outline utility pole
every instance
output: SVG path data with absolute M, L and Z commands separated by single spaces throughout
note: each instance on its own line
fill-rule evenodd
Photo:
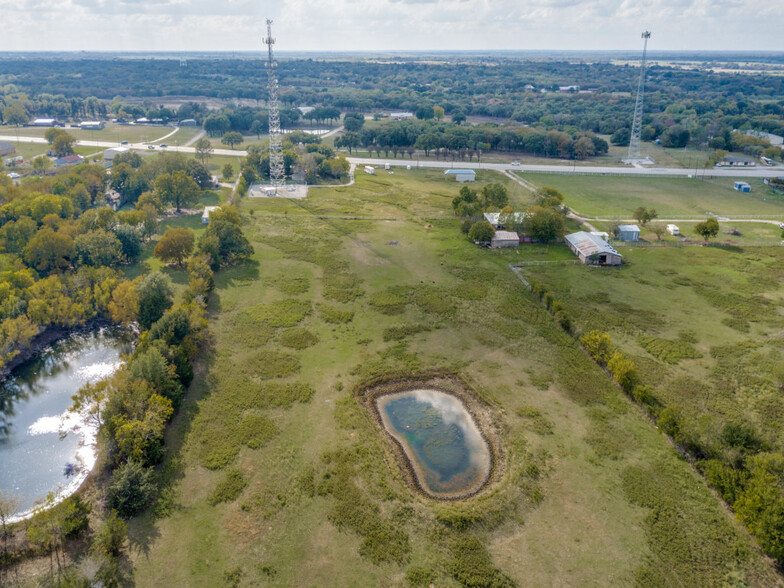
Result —
M 270 185 L 276 189 L 283 185 L 285 177 L 284 163 L 282 152 L 282 135 L 280 127 L 280 122 L 278 98 L 278 82 L 275 73 L 275 66 L 273 51 L 274 40 L 271 30 L 272 20 L 266 19 L 267 37 L 262 40 L 268 47 L 268 112 L 269 134 L 269 151 Z

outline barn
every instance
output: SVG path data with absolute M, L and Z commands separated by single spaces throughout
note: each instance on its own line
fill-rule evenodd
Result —
M 453 176 L 457 182 L 471 182 L 475 181 L 476 177 L 476 173 L 474 170 L 466 169 L 451 169 L 444 171 L 445 180 Z
M 617 252 L 609 243 L 600 237 L 584 231 L 570 234 L 565 237 L 565 241 L 569 247 L 578 257 L 582 263 L 592 265 L 620 265 L 622 262 L 622 255 Z
M 491 241 L 491 248 L 514 247 L 519 246 L 520 242 L 519 236 L 516 232 L 504 231 L 496 231 Z

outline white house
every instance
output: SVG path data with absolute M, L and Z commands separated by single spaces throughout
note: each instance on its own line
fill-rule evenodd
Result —
M 204 224 L 208 224 L 210 215 L 214 210 L 217 210 L 221 208 L 218 206 L 205 206 L 202 216 L 202 223 Z
M 565 241 L 569 247 L 578 257 L 582 263 L 596 265 L 620 265 L 622 262 L 622 255 L 617 252 L 612 246 L 600 237 L 584 231 L 570 234 L 565 237 Z

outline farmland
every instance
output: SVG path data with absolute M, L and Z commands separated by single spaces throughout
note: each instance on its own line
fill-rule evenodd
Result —
M 780 581 L 772 567 L 703 481 L 646 417 L 558 325 L 506 265 L 522 257 L 562 257 L 564 246 L 538 246 L 502 253 L 477 248 L 461 236 L 449 206 L 459 187 L 443 182 L 439 170 L 358 176 L 354 187 L 313 189 L 306 201 L 242 200 L 243 227 L 256 251 L 251 264 L 221 271 L 208 307 L 214 342 L 201 359 L 189 394 L 167 437 L 170 456 L 160 470 L 165 489 L 149 513 L 132 521 L 129 535 L 136 582 L 140 585 L 415 585 L 457 586 L 471 578 L 480 585 L 665 585 L 774 584 Z M 629 266 L 607 275 L 581 267 L 547 267 L 530 273 L 558 293 L 583 329 L 610 319 L 619 343 L 640 357 L 635 328 L 665 337 L 690 329 L 706 357 L 713 337 L 728 337 L 728 344 L 780 328 L 773 301 L 760 321 L 745 315 L 748 333 L 726 324 L 724 312 L 678 283 L 689 270 L 666 272 L 677 256 L 694 255 L 701 279 L 736 282 L 749 300 L 774 291 L 774 278 L 760 279 L 781 264 L 777 251 L 752 254 L 752 270 L 743 270 L 744 253 L 696 249 L 629 252 Z M 505 451 L 501 479 L 476 497 L 444 504 L 423 498 L 408 487 L 382 435 L 354 397 L 366 384 L 381 378 L 432 375 L 458 377 L 494 412 Z M 505 178 L 515 208 L 529 203 L 529 193 Z M 660 305 L 662 288 L 678 292 L 672 315 Z M 694 301 L 709 309 L 709 321 L 692 325 Z M 680 369 L 710 371 L 709 359 L 694 359 Z M 634 299 L 634 284 L 645 280 L 643 301 Z M 479 185 L 502 177 L 480 171 Z M 643 372 L 654 377 L 658 366 L 650 359 Z

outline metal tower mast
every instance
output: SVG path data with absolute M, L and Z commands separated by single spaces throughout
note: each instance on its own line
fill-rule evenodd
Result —
M 262 40 L 268 47 L 268 112 L 269 134 L 269 152 L 270 182 L 272 186 L 276 188 L 284 184 L 284 166 L 282 150 L 278 97 L 278 84 L 275 72 L 275 65 L 273 54 L 273 47 L 275 40 L 272 36 L 271 30 L 272 20 L 266 19 L 267 37 Z
M 641 130 L 643 107 L 644 91 L 646 72 L 647 42 L 651 35 L 649 31 L 644 31 L 641 36 L 644 40 L 644 48 L 638 87 L 629 147 L 628 154 L 628 159 L 632 160 L 641 158 L 640 152 Z

